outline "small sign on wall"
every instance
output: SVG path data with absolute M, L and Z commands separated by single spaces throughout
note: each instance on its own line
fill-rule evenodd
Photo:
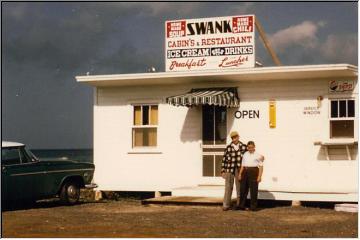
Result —
M 331 80 L 329 83 L 329 93 L 349 92 L 354 90 L 354 86 L 355 84 L 353 80 Z
M 276 101 L 274 100 L 270 100 L 269 103 L 269 127 L 272 128 L 276 128 Z
M 305 115 L 319 115 L 320 113 L 320 108 L 318 107 L 306 106 L 305 108 L 304 106 L 303 113 Z
M 235 112 L 235 118 L 239 119 L 243 118 L 242 119 L 248 118 L 249 119 L 255 119 L 255 118 L 259 119 L 260 115 L 260 111 L 258 110 L 239 110 Z

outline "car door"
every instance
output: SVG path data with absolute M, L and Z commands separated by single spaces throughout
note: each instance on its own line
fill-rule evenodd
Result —
M 3 202 L 4 200 L 8 201 L 18 199 L 17 188 L 18 186 L 15 185 L 14 179 L 12 176 L 13 173 L 18 171 L 16 169 L 20 166 L 21 162 L 20 154 L 19 149 L 18 147 L 15 147 L 11 148 L 2 148 L 1 154 L 2 154 L 1 162 L 2 168 L 2 198 Z
M 2 168 L 5 178 L 5 180 L 7 195 L 10 199 L 38 199 L 44 196 L 44 192 L 43 191 L 44 187 L 45 173 L 44 166 L 27 155 L 23 147 L 19 147 L 15 148 L 10 148 L 4 152 L 4 155 L 13 156 L 13 159 L 15 159 L 16 154 L 20 160 L 19 164 L 18 159 L 13 160 L 11 164 L 4 164 L 3 169 Z

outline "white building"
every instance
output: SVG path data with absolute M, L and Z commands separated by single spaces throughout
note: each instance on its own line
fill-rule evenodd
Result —
M 289 200 L 358 201 L 358 100 L 357 67 L 346 64 L 332 64 L 320 65 L 265 67 L 223 71 L 173 72 L 111 75 L 77 76 L 76 81 L 94 86 L 94 162 L 96 166 L 94 180 L 99 186 L 98 190 L 119 191 L 169 191 L 176 196 L 223 196 L 224 182 L 220 176 L 220 165 L 225 144 L 230 142 L 229 133 L 234 130 L 238 131 L 242 142 L 255 141 L 258 151 L 265 156 L 263 179 L 259 186 L 259 198 Z M 207 102 L 218 98 L 214 96 L 224 90 L 223 94 L 231 98 L 220 103 L 233 106 L 225 107 L 200 102 L 189 107 L 181 104 L 184 99 L 180 96 L 191 91 L 192 101 L 204 100 L 198 96 L 208 96 Z M 173 106 L 170 102 L 178 102 L 180 106 Z M 236 105 L 236 95 L 236 91 L 240 105 Z

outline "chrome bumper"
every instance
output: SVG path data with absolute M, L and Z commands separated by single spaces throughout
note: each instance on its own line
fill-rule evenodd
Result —
M 98 186 L 98 185 L 94 183 L 89 183 L 91 184 L 87 184 L 86 183 L 85 188 L 90 189 L 97 188 Z

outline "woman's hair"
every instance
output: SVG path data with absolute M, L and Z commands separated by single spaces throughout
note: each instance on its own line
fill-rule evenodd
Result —
M 255 145 L 254 141 L 248 141 L 247 146 L 251 145 L 255 146 Z

